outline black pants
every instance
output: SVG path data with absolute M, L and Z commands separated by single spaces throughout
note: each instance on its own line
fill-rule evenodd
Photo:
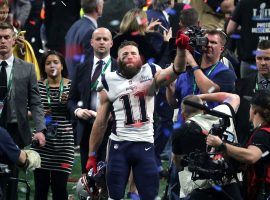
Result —
M 223 188 L 219 191 L 212 188 L 206 189 L 199 190 L 201 189 L 196 189 L 190 193 L 190 197 L 186 199 L 191 200 L 241 200 L 243 199 L 240 192 L 240 189 L 237 183 L 232 183 L 221 187 Z
M 52 195 L 52 199 L 55 200 L 68 200 L 67 183 L 69 175 L 69 174 L 65 172 L 55 171 L 41 169 L 37 169 L 34 171 L 35 187 L 35 200 L 47 200 L 48 196 L 49 187 L 51 186 Z
M 20 136 L 17 123 L 12 123 L 10 124 L 8 123 L 6 128 L 9 134 L 10 134 L 14 141 L 21 150 L 24 146 Z M 6 199 L 9 200 L 17 200 L 18 198 L 18 182 L 13 180 L 10 180 L 8 183 L 6 195 L 7 196 Z M 9 164 L 9 169 L 11 170 L 10 175 L 10 176 L 14 178 L 18 178 L 19 176 L 19 171 L 18 167 L 14 164 Z

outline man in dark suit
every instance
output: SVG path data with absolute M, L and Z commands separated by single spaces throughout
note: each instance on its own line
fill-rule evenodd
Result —
M 96 88 L 98 81 L 100 81 L 100 75 L 109 71 L 114 71 L 117 69 L 117 65 L 116 61 L 110 55 L 110 49 L 112 46 L 112 37 L 111 33 L 108 29 L 104 28 L 97 28 L 93 33 L 91 41 L 91 45 L 94 51 L 94 55 L 90 55 L 86 58 L 85 62 L 77 66 L 74 75 L 72 82 L 71 89 L 69 97 L 68 107 L 71 115 L 75 118 L 77 122 L 76 131 L 76 143 L 81 145 L 80 146 L 82 173 L 86 173 L 87 171 L 85 168 L 88 157 L 89 139 L 90 134 L 94 120 L 95 120 L 98 103 L 98 98 Z M 101 160 L 105 157 L 105 151 L 106 141 L 103 142 L 104 146 L 103 145 L 100 149 L 102 152 Z M 107 129 L 108 135 L 110 132 L 110 124 Z
M 84 16 L 73 24 L 67 32 L 65 40 L 65 44 L 66 54 L 65 53 L 67 67 L 69 74 L 70 78 L 72 79 L 74 75 L 76 65 L 83 62 L 85 58 L 85 52 L 92 49 L 89 41 L 90 41 L 93 31 L 98 27 L 97 23 L 97 19 L 102 15 L 103 9 L 103 4 L 104 4 L 103 0 L 81 0 L 81 6 L 84 12 Z
M 0 76 L 0 126 L 6 128 L 20 149 L 31 143 L 31 132 L 28 120 L 28 108 L 29 108 L 36 126 L 36 133 L 33 138 L 34 139 L 38 140 L 41 146 L 45 145 L 45 138 L 43 132 L 46 128 L 44 122 L 44 116 L 39 93 L 35 71 L 33 64 L 27 63 L 20 59 L 14 57 L 12 48 L 15 43 L 15 33 L 12 25 L 4 22 L 0 24 L 0 65 L 1 69 Z M 8 199 L 17 199 L 17 184 L 14 184 L 13 190 L 8 190 L 8 195 Z M 12 173 L 11 175 L 16 177 L 18 173 L 15 166 L 11 167 Z
M 256 55 L 256 61 L 257 73 L 253 74 L 248 77 L 241 79 L 236 82 L 236 92 L 241 98 L 241 103 L 237 113 L 236 114 L 236 131 L 238 135 L 238 141 L 242 144 L 246 143 L 250 135 L 251 125 L 249 122 L 249 117 L 248 112 L 249 114 L 250 103 L 242 96 L 254 96 L 255 91 L 259 90 L 264 89 L 270 90 L 270 83 L 269 85 L 270 79 L 270 40 L 262 40 L 258 45 Z

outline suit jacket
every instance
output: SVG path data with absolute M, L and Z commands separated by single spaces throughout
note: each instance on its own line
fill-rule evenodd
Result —
M 31 2 L 28 0 L 9 0 L 10 9 L 14 19 L 19 21 L 21 22 L 21 26 L 23 27 L 30 13 L 31 7 Z
M 43 107 L 42 105 L 38 87 L 35 71 L 33 64 L 28 63 L 18 58 L 14 57 L 12 87 L 11 96 L 14 100 L 17 120 L 19 133 L 23 141 L 22 141 L 25 146 L 29 145 L 31 142 L 31 132 L 28 117 L 28 106 L 32 114 L 32 117 L 35 123 L 36 130 L 39 131 L 46 129 L 44 122 L 44 118 Z
M 93 56 L 90 56 L 92 57 L 85 61 L 85 63 L 78 65 L 72 81 L 71 88 L 69 96 L 68 107 L 70 114 L 73 119 L 75 118 L 74 112 L 78 107 L 77 103 L 81 100 L 83 104 L 82 108 L 85 109 L 90 109 L 91 93 L 90 87 L 91 79 L 91 74 L 93 66 Z M 84 133 L 85 134 L 90 134 L 90 128 L 89 130 L 90 125 L 89 121 L 88 121 L 81 119 L 77 119 L 76 134 L 76 143 L 79 144 Z M 116 71 L 118 67 L 116 60 L 112 58 L 111 69 L 111 71 Z
M 87 18 L 86 17 L 82 17 L 82 18 L 78 20 L 71 26 L 66 35 L 65 40 L 65 49 L 66 53 L 65 55 L 67 67 L 69 74 L 69 76 L 72 80 L 75 72 L 75 69 L 77 66 L 81 61 L 82 55 L 87 51 L 91 51 L 92 47 L 91 48 L 90 42 L 92 35 L 93 32 L 96 28 L 93 22 Z
M 250 135 L 250 129 L 251 127 L 249 121 L 249 112 L 250 104 L 247 100 L 242 97 L 245 96 L 253 96 L 255 91 L 254 91 L 256 83 L 257 75 L 258 74 L 254 74 L 250 76 L 236 81 L 236 85 L 235 90 L 236 88 L 236 92 L 240 97 L 240 105 L 236 114 L 236 131 L 239 143 L 244 144 L 246 143 Z

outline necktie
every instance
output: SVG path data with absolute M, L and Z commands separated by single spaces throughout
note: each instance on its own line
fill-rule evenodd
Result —
M 270 80 L 264 79 L 260 82 L 262 85 L 263 89 L 267 89 L 269 81 Z
M 0 65 L 1 66 L 0 79 L 0 100 L 2 100 L 6 97 L 7 93 L 7 79 L 6 66 L 8 65 L 6 61 L 2 61 Z
M 97 66 L 95 70 L 91 80 L 91 84 L 96 82 L 96 81 L 100 75 L 101 73 L 104 62 L 103 60 L 99 60 L 97 63 Z

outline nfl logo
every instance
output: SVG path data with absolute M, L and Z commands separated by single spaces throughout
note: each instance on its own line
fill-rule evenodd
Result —
M 133 84 L 132 83 L 132 80 L 129 80 L 129 85 Z

